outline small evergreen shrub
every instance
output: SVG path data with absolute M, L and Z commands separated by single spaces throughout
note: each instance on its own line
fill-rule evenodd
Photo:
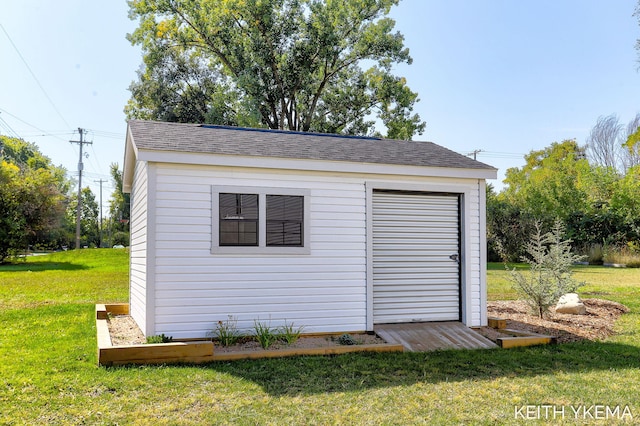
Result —
M 565 229 L 561 222 L 556 221 L 551 232 L 543 234 L 539 221 L 535 226 L 535 231 L 530 240 L 526 245 L 526 254 L 521 260 L 530 265 L 530 273 L 523 273 L 515 269 L 511 270 L 507 267 L 510 273 L 510 278 L 513 287 L 531 307 L 535 314 L 542 318 L 550 306 L 556 303 L 561 295 L 574 292 L 584 284 L 575 280 L 572 276 L 573 272 L 571 268 L 574 263 L 581 261 L 584 257 L 575 255 L 571 251 L 571 240 L 563 240 Z
M 349 334 L 344 333 L 346 334 L 341 335 L 337 340 L 339 344 L 344 345 L 355 345 L 359 343 Z
M 147 336 L 146 338 L 146 342 L 147 344 L 168 343 L 172 342 L 173 340 L 172 336 L 165 336 L 165 334 L 160 335 Z

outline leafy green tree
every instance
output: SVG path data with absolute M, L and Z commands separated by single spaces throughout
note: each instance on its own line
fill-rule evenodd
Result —
M 487 234 L 488 260 L 491 262 L 497 262 L 501 261 L 510 262 L 518 262 L 521 257 L 525 255 L 524 247 L 525 243 L 534 230 L 534 225 L 535 221 L 531 215 L 518 208 L 503 197 L 502 194 L 496 194 L 492 186 L 488 183 L 487 188 Z
M 627 243 L 634 242 L 640 247 L 640 165 L 629 169 L 626 175 L 616 183 L 615 190 L 611 197 L 610 206 L 611 211 L 621 220 L 624 236 L 619 243 Z
M 412 61 L 401 34 L 393 31 L 395 22 L 386 15 L 399 0 L 361 0 L 339 1 L 305 0 L 129 0 L 130 18 L 139 20 L 139 27 L 128 37 L 131 42 L 142 47 L 145 67 L 131 87 L 132 97 L 126 109 L 128 116 L 180 121 L 202 121 L 219 124 L 234 124 L 293 130 L 365 135 L 374 134 L 376 121 L 384 125 L 390 138 L 409 139 L 426 126 L 412 110 L 418 96 L 407 87 L 405 79 L 392 74 L 393 65 Z
M 109 202 L 110 210 L 110 214 L 107 223 L 107 227 L 109 230 L 110 240 L 110 244 L 129 245 L 129 231 L 130 209 L 130 194 L 123 193 L 123 178 L 122 174 L 117 163 L 113 163 L 110 167 L 110 171 L 114 184 L 115 189 L 112 194 Z
M 4 260 L 11 254 L 12 250 L 19 248 L 24 248 L 24 242 L 25 236 L 23 219 L 20 215 L 19 176 L 20 169 L 16 166 L 3 160 L 0 164 L 0 263 Z
M 561 143 L 553 143 L 550 147 L 537 151 L 533 151 L 525 156 L 526 164 L 521 168 L 512 168 L 507 170 L 505 181 L 507 185 L 502 195 L 512 204 L 524 212 L 549 225 L 558 217 L 564 221 L 572 212 L 588 210 L 591 189 L 588 184 L 590 181 L 591 167 L 585 157 L 584 149 L 578 146 L 575 140 L 566 140 Z
M 618 240 L 628 233 L 627 228 L 620 216 L 611 205 L 612 198 L 619 187 L 620 174 L 615 168 L 590 164 L 585 157 L 585 149 L 572 140 L 567 140 L 560 143 L 554 143 L 545 149 L 532 152 L 525 157 L 526 163 L 523 167 L 508 169 L 505 181 L 507 187 L 499 194 L 487 198 L 488 215 L 487 226 L 493 232 L 489 236 L 489 255 L 500 249 L 507 260 L 516 261 L 524 254 L 522 250 L 535 220 L 542 221 L 547 228 L 557 219 L 561 220 L 567 229 L 568 237 L 573 240 L 575 249 L 587 254 L 594 245 L 602 246 Z
M 94 194 L 89 187 L 84 187 L 81 192 L 82 196 L 81 217 L 80 221 L 81 237 L 80 243 L 82 248 L 84 246 L 93 247 L 100 247 L 99 207 Z M 73 244 L 75 244 L 75 231 L 77 216 L 78 196 L 74 193 L 70 197 L 66 213 L 67 219 L 66 223 L 70 226 L 69 232 L 73 234 Z
M 629 159 L 629 167 L 637 166 L 640 165 L 640 127 L 637 127 L 635 131 L 630 131 L 633 129 L 629 129 L 627 138 L 623 146 L 627 150 Z M 640 120 L 637 121 L 640 123 Z
M 56 239 L 52 237 L 60 226 L 64 214 L 65 194 L 69 187 L 69 182 L 66 178 L 64 169 L 53 165 L 49 158 L 41 154 L 35 145 L 19 139 L 0 136 L 0 142 L 3 147 L 0 174 L 0 261 L 30 246 L 40 245 L 45 247 L 57 244 Z
M 260 119 L 256 111 L 251 111 L 251 106 L 244 103 L 239 92 L 228 85 L 218 71 L 202 61 L 196 55 L 178 46 L 159 45 L 154 47 L 155 51 L 144 56 L 144 70 L 138 71 L 138 80 L 130 85 L 131 98 L 124 110 L 129 118 L 174 122 L 207 123 L 225 125 L 251 127 L 259 126 Z

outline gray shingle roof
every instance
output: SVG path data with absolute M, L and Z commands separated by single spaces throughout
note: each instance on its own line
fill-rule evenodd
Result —
M 128 125 L 134 142 L 138 149 L 148 150 L 250 156 L 316 160 L 338 161 L 418 166 L 496 170 L 490 166 L 430 142 L 406 141 L 308 133 L 200 125 L 149 121 L 131 120 Z

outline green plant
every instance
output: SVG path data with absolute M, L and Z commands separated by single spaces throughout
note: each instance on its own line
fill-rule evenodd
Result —
M 278 336 L 271 327 L 270 324 L 266 324 L 260 321 L 254 320 L 254 330 L 256 339 L 263 349 L 267 349 L 274 343 L 278 340 Z
M 218 339 L 219 343 L 223 346 L 229 346 L 233 345 L 239 341 L 243 336 L 237 328 L 237 318 L 229 314 L 227 320 L 223 321 L 218 321 L 215 330 L 211 333 L 213 337 Z
M 295 327 L 292 321 L 290 324 L 285 321 L 284 325 L 278 327 L 277 332 L 277 339 L 289 345 L 293 344 L 299 339 L 302 332 L 304 328 L 303 326 Z
M 146 343 L 149 344 L 165 343 L 169 343 L 173 341 L 173 337 L 171 336 L 166 336 L 164 333 L 159 335 L 147 336 L 146 339 Z
M 525 274 L 515 269 L 510 270 L 510 277 L 513 287 L 531 307 L 534 312 L 541 318 L 554 303 L 564 294 L 574 292 L 584 284 L 572 278 L 572 265 L 583 258 L 571 253 L 571 240 L 564 240 L 564 227 L 560 221 L 555 221 L 552 231 L 542 234 L 540 222 L 535 225 L 536 230 L 527 244 L 526 249 L 527 255 L 522 260 L 530 265 L 530 273 Z
M 359 343 L 349 334 L 345 333 L 346 334 L 341 335 L 337 340 L 339 344 L 344 345 L 355 345 Z

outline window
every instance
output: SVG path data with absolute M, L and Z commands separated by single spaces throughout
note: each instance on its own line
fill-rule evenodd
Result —
M 284 188 L 259 188 L 255 187 L 213 186 L 212 191 L 213 211 L 212 244 L 212 252 L 222 254 L 310 254 L 309 231 L 310 216 L 309 199 L 310 191 L 302 189 Z
M 266 246 L 303 246 L 303 235 L 304 197 L 300 196 L 276 195 L 266 195 Z
M 219 242 L 220 246 L 258 246 L 258 194 L 247 194 L 219 193 Z

